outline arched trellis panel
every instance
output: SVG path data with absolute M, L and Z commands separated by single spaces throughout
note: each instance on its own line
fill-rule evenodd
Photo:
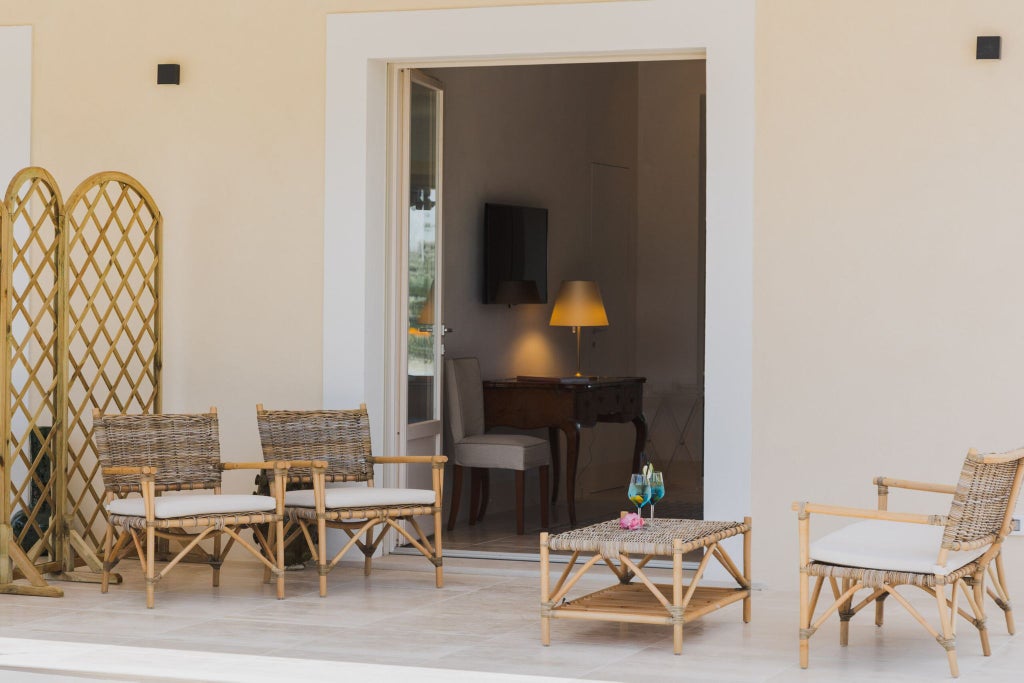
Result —
M 2 446 L 3 488 L 0 527 L 0 591 L 59 596 L 63 592 L 46 584 L 42 574 L 61 570 L 66 547 L 61 521 L 65 505 L 66 432 L 64 422 L 66 411 L 66 274 L 67 235 L 64 226 L 64 205 L 57 183 L 43 168 L 25 168 L 12 179 L 5 196 L 5 213 L 0 243 L 0 277 L 4 334 L 0 364 L 5 388 L 0 394 L 0 442 Z M 11 583 L 20 576 L 29 580 L 29 587 Z
M 161 410 L 160 379 L 161 366 L 160 255 L 162 217 L 151 195 L 136 179 L 120 172 L 101 172 L 86 179 L 69 196 L 66 209 L 68 232 L 68 369 L 67 438 L 70 541 L 82 539 L 88 548 L 100 548 L 103 530 L 103 489 L 91 434 L 93 407 L 104 413 L 155 413 Z
M 81 183 L 64 203 L 54 178 L 41 168 L 28 168 L 16 175 L 0 208 L 0 327 L 7 331 L 0 343 L 0 373 L 5 383 L 0 396 L 0 474 L 0 593 L 60 596 L 63 591 L 47 585 L 44 575 L 78 581 L 99 581 L 101 566 L 97 551 L 103 529 L 102 482 L 91 436 L 93 407 L 103 412 L 151 413 L 160 411 L 160 246 L 162 217 L 151 196 L 137 180 L 120 172 L 97 173 Z M 75 570 L 84 563 L 91 572 Z M 29 585 L 13 581 L 28 578 Z

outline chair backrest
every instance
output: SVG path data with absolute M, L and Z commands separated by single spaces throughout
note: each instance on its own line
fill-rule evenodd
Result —
M 264 458 L 267 461 L 325 460 L 328 464 L 326 481 L 373 481 L 373 466 L 368 413 L 365 404 L 356 409 L 304 411 L 268 410 L 257 409 L 257 420 Z M 289 472 L 289 479 L 309 480 L 308 472 Z
M 972 449 L 966 457 L 953 499 L 941 546 L 945 550 L 970 550 L 1002 541 L 1008 531 L 1024 475 L 1024 448 L 1006 453 L 981 455 Z
M 483 392 L 479 361 L 475 358 L 448 359 L 445 363 L 445 380 L 449 420 L 452 438 L 456 444 L 467 437 L 484 433 L 485 424 Z
M 211 489 L 221 487 L 221 476 L 218 419 L 214 408 L 208 414 L 158 414 L 93 416 L 93 438 L 100 464 L 104 467 L 131 467 L 150 466 L 155 468 L 155 490 L 160 491 Z M 106 491 L 120 495 L 141 490 L 139 475 L 107 475 L 103 476 Z

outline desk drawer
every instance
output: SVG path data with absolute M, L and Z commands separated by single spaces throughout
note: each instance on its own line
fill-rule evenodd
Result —
M 596 388 L 590 391 L 579 393 L 576 397 L 576 408 L 575 412 L 578 420 L 584 424 L 592 424 L 598 420 L 607 421 L 629 421 L 642 413 L 642 384 L 632 384 Z

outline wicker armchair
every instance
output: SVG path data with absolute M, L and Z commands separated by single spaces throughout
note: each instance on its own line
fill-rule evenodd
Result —
M 990 584 L 986 590 L 987 594 L 1004 613 L 1008 634 L 1015 635 L 1015 625 L 1011 602 L 1007 586 L 1002 552 L 1000 551 L 989 566 L 988 577 Z M 956 486 L 943 484 L 903 480 L 886 477 L 876 477 L 873 481 L 877 488 L 878 510 L 887 510 L 890 489 L 900 489 L 952 495 L 956 494 Z M 882 626 L 884 618 L 884 600 L 889 595 L 885 593 L 876 599 L 876 625 Z
M 288 518 L 285 543 L 289 543 L 302 534 L 316 559 L 320 578 L 320 596 L 326 596 L 328 574 L 354 545 L 364 554 L 364 574 L 370 575 L 373 556 L 389 529 L 395 529 L 435 566 L 436 587 L 443 587 L 441 514 L 443 466 L 447 459 L 444 455 L 424 456 L 377 457 L 372 456 L 368 416 L 365 404 L 354 410 L 316 411 L 267 411 L 261 404 L 257 406 L 257 420 L 265 459 L 297 463 L 289 472 L 288 483 L 299 482 L 313 485 L 311 489 L 286 491 L 285 505 Z M 432 466 L 432 489 L 374 488 L 374 464 L 425 463 Z M 326 547 L 326 528 L 341 529 L 349 540 L 329 562 Z M 433 519 L 433 541 L 423 530 L 416 519 L 416 515 L 431 515 Z M 367 486 L 325 487 L 329 482 L 365 482 Z M 407 521 L 419 538 L 415 538 L 402 524 Z M 381 527 L 375 537 L 373 529 Z
M 155 584 L 187 556 L 202 555 L 213 570 L 213 586 L 219 586 L 221 564 L 234 543 L 238 543 L 264 564 L 264 581 L 276 576 L 277 598 L 284 598 L 283 540 L 284 502 L 284 475 L 289 465 L 281 463 L 220 463 L 217 411 L 213 407 L 209 414 L 193 415 L 167 414 L 102 416 L 94 410 L 94 438 L 104 483 L 107 520 L 101 591 L 107 593 L 110 572 L 134 547 L 146 577 L 146 607 L 153 608 Z M 237 469 L 267 469 L 273 472 L 272 496 L 220 494 L 222 471 Z M 158 574 L 155 570 L 157 538 L 181 543 L 182 548 Z M 204 553 L 198 544 L 206 539 L 213 539 L 213 554 Z M 212 489 L 212 495 L 203 493 L 160 496 L 165 492 L 180 492 Z M 239 533 L 247 528 L 253 531 L 254 545 L 242 538 Z M 269 525 L 269 533 L 265 534 L 259 525 Z M 230 537 L 222 546 L 223 535 Z
M 978 628 L 985 656 L 990 654 L 984 607 L 986 571 L 998 556 L 1009 529 L 1024 474 L 1024 448 L 1003 454 L 979 455 L 973 449 L 967 454 L 948 517 L 839 507 L 802 502 L 793 503 L 799 519 L 800 563 L 800 665 L 808 667 L 809 639 L 834 611 L 840 615 L 840 645 L 847 645 L 851 617 L 886 593 L 900 603 L 945 648 L 952 677 L 959 676 L 956 654 L 956 616 L 961 616 Z M 936 599 L 940 628 L 933 627 L 895 588 L 902 585 L 916 586 Z M 835 515 L 869 520 L 851 524 L 810 544 L 809 521 L 811 514 Z M 835 600 L 816 621 L 812 618 L 825 580 L 829 582 Z M 854 595 L 864 588 L 871 593 L 854 606 Z M 970 608 L 970 613 L 960 607 L 961 595 Z M 812 576 L 817 579 L 812 592 L 809 582 Z

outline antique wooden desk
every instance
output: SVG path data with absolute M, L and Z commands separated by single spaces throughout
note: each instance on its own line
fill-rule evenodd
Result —
M 597 422 L 634 423 L 636 433 L 631 472 L 638 472 L 640 455 L 646 441 L 647 427 L 643 414 L 643 377 L 559 378 L 521 378 L 484 381 L 485 428 L 502 426 L 526 429 L 547 427 L 551 443 L 554 501 L 557 497 L 559 478 L 559 429 L 566 435 L 566 494 L 570 523 L 576 526 L 575 493 L 575 480 L 580 444 L 580 428 L 594 426 Z M 623 482 L 628 473 L 623 471 Z

